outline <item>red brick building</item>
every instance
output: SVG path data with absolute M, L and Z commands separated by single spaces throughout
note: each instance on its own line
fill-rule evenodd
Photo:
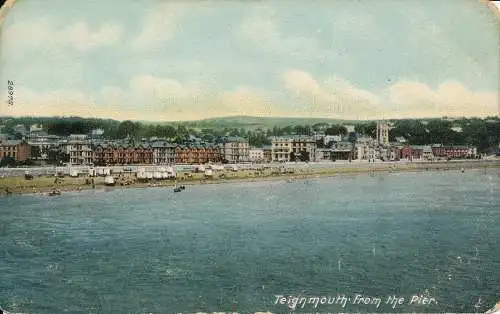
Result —
M 471 155 L 476 155 L 476 149 L 474 148 L 463 146 L 433 146 L 432 149 L 434 156 L 438 157 L 455 158 L 465 158 L 476 157 Z
M 128 145 L 96 145 L 93 149 L 93 160 L 95 165 L 116 165 L 139 164 L 152 164 L 153 160 L 153 150 L 151 146 L 141 144 L 136 146 Z
M 209 145 L 202 145 L 190 146 L 178 145 L 175 150 L 176 163 L 181 164 L 203 164 L 211 162 L 218 162 L 221 160 L 220 153 L 218 147 Z
M 30 155 L 30 151 L 29 146 L 26 141 L 18 140 L 4 140 L 0 142 L 0 161 L 4 157 L 11 157 L 17 161 L 26 161 Z
M 418 146 L 405 146 L 398 150 L 398 154 L 400 159 L 415 159 L 419 160 L 422 159 L 423 155 L 423 148 Z

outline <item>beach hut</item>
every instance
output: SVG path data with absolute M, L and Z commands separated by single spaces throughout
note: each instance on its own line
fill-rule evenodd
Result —
M 173 169 L 172 171 L 168 172 L 168 177 L 174 179 L 172 178 L 176 178 L 176 173 Z
M 110 168 L 104 168 L 103 171 L 104 176 L 110 176 L 112 172 Z
M 210 169 L 206 169 L 204 174 L 205 176 L 205 177 L 209 178 L 213 177 L 213 171 Z
M 31 171 L 27 170 L 25 172 L 25 179 L 28 180 L 32 180 L 33 178 L 33 173 L 32 175 Z
M 64 169 L 62 168 L 56 168 L 55 175 L 57 177 L 64 177 L 65 173 L 64 175 Z
M 88 172 L 88 175 L 91 177 L 95 177 L 96 175 L 96 170 L 94 168 L 90 168 Z
M 116 182 L 115 183 L 115 179 L 111 176 L 110 175 L 106 176 L 104 180 L 104 184 L 107 186 L 114 186 Z
M 137 179 L 143 181 L 141 180 L 145 180 L 147 179 L 146 172 L 142 170 L 143 171 L 138 171 L 137 174 Z
M 146 178 L 149 179 L 153 179 L 153 172 L 148 171 L 147 173 L 146 171 Z
M 79 175 L 79 173 L 77 169 L 70 169 L 69 174 L 70 177 L 78 177 Z
M 96 169 L 96 172 L 97 176 L 105 176 L 104 170 L 105 169 L 100 167 Z
M 153 174 L 153 178 L 156 179 L 162 179 L 162 172 L 158 171 L 154 171 Z

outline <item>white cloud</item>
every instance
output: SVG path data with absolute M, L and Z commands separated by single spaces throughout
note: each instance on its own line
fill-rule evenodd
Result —
M 139 75 L 131 79 L 128 90 L 123 90 L 117 87 L 107 87 L 101 90 L 101 96 L 103 101 L 108 104 L 120 104 L 128 109 L 132 108 L 130 104 L 134 104 L 138 113 L 152 117 L 154 120 L 197 119 L 230 115 L 270 115 L 278 113 L 269 97 L 262 91 L 244 86 L 228 91 L 224 91 L 196 82 L 183 83 L 170 78 L 161 78 L 148 75 Z
M 86 51 L 98 48 L 98 47 L 114 45 L 120 41 L 122 34 L 122 30 L 121 26 L 115 23 L 104 23 L 95 29 L 91 29 L 85 22 L 80 21 L 59 29 L 47 18 L 40 18 L 35 20 L 27 20 L 16 22 L 6 29 L 2 36 L 2 41 L 8 49 L 11 49 L 14 53 L 21 49 L 53 49 L 71 47 L 81 51 Z
M 151 9 L 144 18 L 142 22 L 142 27 L 138 35 L 130 41 L 131 47 L 135 50 L 153 50 L 159 47 L 173 37 L 179 26 L 179 21 L 182 17 L 186 9 L 185 5 L 181 3 L 164 2 Z
M 301 112 L 305 115 L 335 117 L 350 119 L 396 118 L 405 117 L 429 117 L 452 116 L 481 116 L 498 115 L 500 111 L 500 94 L 496 92 L 479 92 L 470 90 L 460 82 L 454 81 L 445 81 L 435 90 L 423 83 L 416 81 L 400 81 L 376 93 L 361 89 L 338 77 L 332 77 L 320 82 L 309 73 L 298 70 L 289 70 L 283 76 L 284 86 L 290 96 L 300 104 Z
M 243 85 L 231 90 L 224 90 L 198 82 L 181 82 L 175 79 L 148 75 L 138 75 L 132 78 L 126 88 L 115 86 L 107 86 L 92 94 L 86 94 L 74 89 L 44 93 L 37 93 L 22 87 L 16 87 L 14 107 L 2 107 L 1 112 L 8 115 L 74 115 L 105 118 L 151 120 L 157 121 L 190 120 L 233 115 L 325 117 L 347 119 L 368 119 L 414 117 L 463 116 L 476 116 L 499 115 L 499 94 L 492 92 L 473 92 L 459 82 L 451 81 L 445 82 L 435 89 L 417 81 L 402 81 L 394 84 L 376 94 L 362 89 L 343 79 L 333 76 L 321 81 L 305 71 L 292 69 L 285 72 L 282 77 L 285 94 L 285 102 L 280 96 L 280 92 L 270 92 Z
M 448 81 L 441 84 L 438 88 L 434 90 L 425 84 L 413 81 L 401 81 L 389 87 L 386 92 L 390 101 L 397 105 L 398 110 L 394 114 L 402 116 L 436 117 L 443 116 L 479 116 L 498 115 L 500 112 L 500 94 L 497 92 L 479 92 L 470 90 L 460 82 L 454 81 Z
M 264 91 L 245 86 L 241 86 L 233 90 L 219 90 L 212 87 L 195 82 L 183 83 L 173 79 L 156 77 L 149 75 L 139 75 L 132 78 L 128 87 L 107 86 L 95 93 L 88 95 L 76 90 L 68 90 L 43 93 L 37 93 L 22 87 L 16 88 L 16 98 L 14 107 L 2 109 L 2 113 L 15 116 L 30 115 L 77 115 L 87 117 L 96 117 L 121 119 L 172 120 L 190 120 L 231 115 L 241 115 L 246 114 L 263 116 L 281 114 L 272 100 Z M 7 99 L 6 94 L 2 99 Z
M 306 116 L 325 117 L 352 119 L 367 119 L 380 116 L 384 114 L 383 110 L 380 106 L 380 98 L 368 91 L 358 88 L 347 81 L 337 77 L 331 77 L 321 82 L 316 79 L 310 74 L 304 71 L 292 69 L 284 73 L 283 77 L 284 87 L 290 97 L 297 102 L 299 106 L 297 110 Z

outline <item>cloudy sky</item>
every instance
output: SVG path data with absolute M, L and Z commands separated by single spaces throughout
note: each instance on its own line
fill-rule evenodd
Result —
M 326 117 L 345 119 L 373 119 L 377 118 L 499 115 L 500 110 L 499 19 L 483 2 L 472 0 L 356 0 L 195 1 L 141 0 L 117 0 L 22 0 L 14 3 L 7 14 L 0 31 L 0 92 L 2 96 L 0 115 L 73 115 L 161 121 L 186 120 L 233 115 Z M 14 81 L 14 107 L 7 106 L 7 80 Z

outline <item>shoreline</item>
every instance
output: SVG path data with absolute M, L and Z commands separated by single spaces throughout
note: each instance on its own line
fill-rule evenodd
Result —
M 241 170 L 234 172 L 226 171 L 216 172 L 214 178 L 204 179 L 202 174 L 194 173 L 189 177 L 185 177 L 175 180 L 167 180 L 147 182 L 139 182 L 132 176 L 119 178 L 116 185 L 108 187 L 104 183 L 104 178 L 100 177 L 95 178 L 95 188 L 90 184 L 85 183 L 86 177 L 65 177 L 62 183 L 56 185 L 54 177 L 43 176 L 27 180 L 22 177 L 12 177 L 0 178 L 0 196 L 26 194 L 45 195 L 54 189 L 58 189 L 62 192 L 76 192 L 86 190 L 100 190 L 105 189 L 171 187 L 175 185 L 194 185 L 269 181 L 290 180 L 302 180 L 319 177 L 332 177 L 340 175 L 353 175 L 371 173 L 420 172 L 481 169 L 494 168 L 500 168 L 500 159 L 486 162 L 448 162 L 392 164 L 367 165 L 345 164 L 341 167 L 311 168 L 292 167 L 292 172 L 281 173 L 274 170 L 261 171 Z M 225 177 L 220 177 L 223 172 Z

